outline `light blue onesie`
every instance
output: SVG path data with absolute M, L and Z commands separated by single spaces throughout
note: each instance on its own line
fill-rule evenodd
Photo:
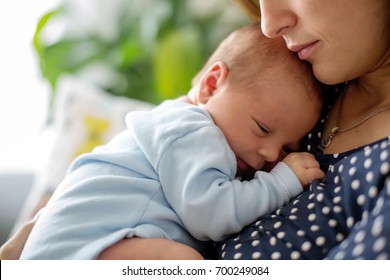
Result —
M 175 240 L 191 246 L 201 251 L 210 240 L 220 240 L 238 231 L 261 215 L 265 214 L 284 204 L 301 192 L 302 188 L 296 176 L 284 163 L 280 163 L 269 173 L 257 171 L 253 180 L 241 182 L 235 178 L 237 166 L 235 156 L 221 131 L 213 122 L 209 114 L 202 108 L 178 101 L 167 101 L 150 111 L 130 113 L 127 118 L 128 129 L 117 135 L 109 144 L 96 148 L 92 153 L 83 155 L 72 164 L 68 174 L 39 218 L 28 240 L 21 257 L 23 259 L 95 259 L 101 251 L 122 239 L 135 236 L 144 237 L 158 237 Z

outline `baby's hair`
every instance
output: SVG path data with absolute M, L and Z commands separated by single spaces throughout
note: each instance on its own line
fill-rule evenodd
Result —
M 218 61 L 224 62 L 227 66 L 229 70 L 229 79 L 232 84 L 239 84 L 242 89 L 249 88 L 256 85 L 260 81 L 253 76 L 257 74 L 261 77 L 261 73 L 276 64 L 280 64 L 290 70 L 291 74 L 308 86 L 312 92 L 316 95 L 315 98 L 322 102 L 322 84 L 315 79 L 310 64 L 304 61 L 299 60 L 296 54 L 290 51 L 286 48 L 284 40 L 281 38 L 270 39 L 263 35 L 261 31 L 259 21 L 245 26 L 233 32 L 225 39 L 220 44 L 208 60 L 203 68 L 194 79 L 193 83 L 199 80 L 202 74 L 214 63 Z

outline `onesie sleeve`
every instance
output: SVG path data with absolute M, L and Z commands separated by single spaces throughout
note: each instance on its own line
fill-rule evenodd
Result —
M 284 163 L 280 164 L 269 173 L 263 172 L 257 172 L 253 180 L 242 182 L 234 178 L 236 171 L 236 159 L 220 130 L 212 126 L 204 127 L 178 138 L 167 147 L 158 165 L 158 170 L 162 187 L 167 200 L 180 218 L 187 229 L 194 237 L 200 240 L 220 240 L 229 235 L 238 231 L 261 215 L 265 214 L 286 203 L 294 196 L 298 194 L 302 189 L 298 180 L 293 172 Z

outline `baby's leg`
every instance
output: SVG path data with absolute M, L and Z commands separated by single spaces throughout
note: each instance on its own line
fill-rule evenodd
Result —
M 199 260 L 204 259 L 199 252 L 187 245 L 177 242 L 169 240 L 156 238 L 141 238 L 135 237 L 130 239 L 124 239 L 114 244 L 103 251 L 98 257 L 98 259 L 113 260 Z

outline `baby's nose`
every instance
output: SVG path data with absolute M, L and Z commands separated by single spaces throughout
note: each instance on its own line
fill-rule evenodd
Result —
M 277 162 L 281 157 L 281 149 L 275 148 L 267 148 L 264 154 L 264 157 L 267 162 Z
M 280 149 L 276 147 L 263 147 L 265 148 L 259 150 L 258 154 L 262 157 L 263 163 L 263 165 L 262 170 L 267 171 L 271 170 L 282 158 L 281 149 Z

